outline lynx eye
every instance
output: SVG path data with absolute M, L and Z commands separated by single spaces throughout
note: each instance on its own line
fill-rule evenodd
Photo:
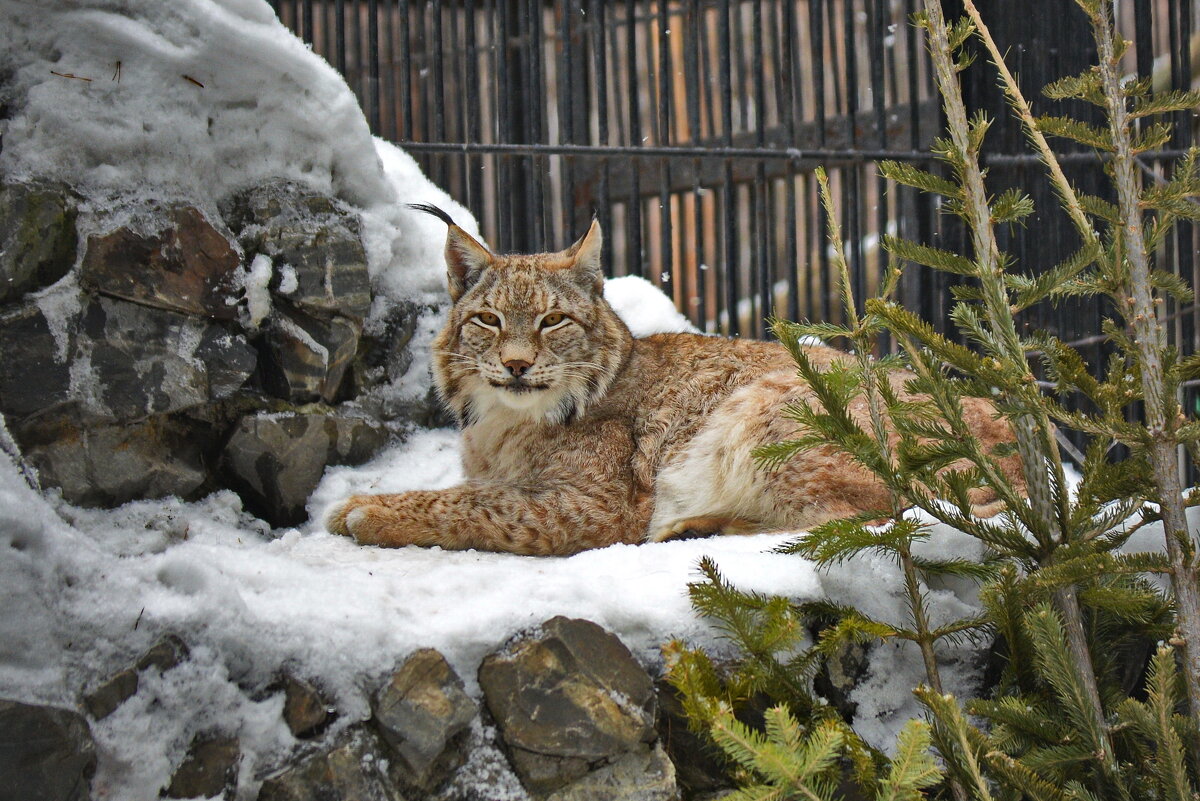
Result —
M 499 327 L 501 322 L 499 317 L 495 313 L 487 312 L 480 312 L 475 315 L 475 319 L 484 325 L 490 327 Z
M 543 329 L 554 327 L 562 323 L 567 319 L 565 314 L 561 313 L 551 313 L 544 316 L 541 321 L 540 326 Z

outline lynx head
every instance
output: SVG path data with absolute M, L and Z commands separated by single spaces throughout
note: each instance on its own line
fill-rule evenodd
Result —
M 449 227 L 445 252 L 452 305 L 446 325 L 434 342 L 434 371 L 438 392 L 464 425 L 470 425 L 494 413 L 565 424 L 604 396 L 631 348 L 630 332 L 604 299 L 600 252 L 603 238 L 597 221 L 577 243 L 558 253 L 495 256 L 435 207 L 417 206 L 447 222 Z

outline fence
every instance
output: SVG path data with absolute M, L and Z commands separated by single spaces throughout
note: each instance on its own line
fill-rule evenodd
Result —
M 281 18 L 342 72 L 358 95 L 374 131 L 412 153 L 432 178 L 473 211 L 490 245 L 503 252 L 562 248 L 580 234 L 594 213 L 605 227 L 610 275 L 640 274 L 661 287 L 703 330 L 759 336 L 771 315 L 836 320 L 839 315 L 812 170 L 820 164 L 829 169 L 858 296 L 872 292 L 886 261 L 878 242 L 885 232 L 942 244 L 961 235 L 929 198 L 878 177 L 879 159 L 909 160 L 939 170 L 928 151 L 942 124 L 923 44 L 910 20 L 919 0 L 557 0 L 273 0 Z M 1070 0 L 992 0 L 980 3 L 1031 89 L 1086 64 L 1088 34 Z M 1128 62 L 1167 86 L 1190 84 L 1195 0 L 1127 0 L 1121 3 L 1122 28 L 1135 39 Z M 991 72 L 983 65 L 965 77 L 972 100 L 998 117 L 989 159 L 997 183 L 1038 183 L 1038 171 L 1004 113 Z M 1050 266 L 1074 247 L 1074 235 L 1061 226 L 1048 193 L 1029 229 L 1010 243 L 1024 270 Z M 949 290 L 944 279 L 913 269 L 901 285 L 904 303 L 940 321 Z M 1099 331 L 1098 303 L 1041 311 L 1033 322 L 1070 338 Z M 1194 233 L 1187 229 L 1160 255 L 1161 265 L 1193 278 Z M 1176 335 L 1189 351 L 1197 331 L 1190 310 L 1175 317 Z M 1087 153 L 1071 156 L 1084 176 L 1098 174 L 1098 162 Z M 1185 114 L 1175 145 L 1189 144 L 1195 132 Z

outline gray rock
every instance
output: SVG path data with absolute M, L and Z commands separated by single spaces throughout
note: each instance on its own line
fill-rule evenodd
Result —
M 143 671 L 153 667 L 159 671 L 164 672 L 177 666 L 187 659 L 190 654 L 190 650 L 184 641 L 175 634 L 168 633 L 159 638 L 137 661 L 135 666 L 138 671 Z
M 283 715 L 286 725 L 296 738 L 308 738 L 318 735 L 334 718 L 334 709 L 321 691 L 311 682 L 288 674 L 283 677 L 283 686 L 285 697 Z
M 205 484 L 208 478 L 200 446 L 193 436 L 190 427 L 170 416 L 157 416 L 133 423 L 90 423 L 77 416 L 63 414 L 37 417 L 17 426 L 14 432 L 28 462 L 38 471 L 43 485 L 60 488 L 66 501 L 83 506 L 111 507 L 137 499 L 172 496 L 193 497 Z
M 171 798 L 200 798 L 229 797 L 236 786 L 238 767 L 241 758 L 240 745 L 236 738 L 224 736 L 201 734 L 194 738 L 183 761 L 173 775 L 168 787 L 164 789 L 162 794 Z
M 274 526 L 293 525 L 305 520 L 305 503 L 318 483 L 327 464 L 354 465 L 367 460 L 387 442 L 388 432 L 379 424 L 369 420 L 330 413 L 315 412 L 290 414 L 260 414 L 247 416 L 238 423 L 223 452 L 222 461 L 225 471 L 250 508 Z
M 124 226 L 106 234 L 89 236 L 80 271 L 80 284 L 93 291 L 154 307 L 226 320 L 237 319 L 238 308 L 240 256 L 230 241 L 194 207 L 177 206 L 165 210 L 164 230 L 147 236 Z
M 673 765 L 678 786 L 689 798 L 732 790 L 733 783 L 726 767 L 729 763 L 718 747 L 706 737 L 691 730 L 683 705 L 677 690 L 664 679 L 655 682 L 659 712 L 657 726 L 661 743 Z
M 570 784 L 545 796 L 546 801 L 676 801 L 680 796 L 676 781 L 674 766 L 660 744 L 623 754 L 614 762 L 587 773 Z
M 464 760 L 458 746 L 477 712 L 476 705 L 465 692 L 462 681 L 439 652 L 432 649 L 422 649 L 411 655 L 372 699 L 373 720 L 403 767 L 406 780 L 417 789 L 431 790 L 447 778 Z
M 369 329 L 364 331 L 359 352 L 352 367 L 356 386 L 361 389 L 398 380 L 406 374 L 413 361 L 410 345 L 423 307 L 408 303 L 401 303 L 387 310 L 381 318 L 373 321 Z
M 270 317 L 260 350 L 262 361 L 262 382 L 265 389 L 275 396 L 296 402 L 333 401 L 357 350 L 361 328 L 359 324 L 348 319 L 335 316 L 325 319 L 294 310 L 281 309 L 277 306 Z
M 295 271 L 297 286 L 285 296 L 293 304 L 313 311 L 338 314 L 362 321 L 370 309 L 371 297 L 365 250 L 360 237 L 358 217 L 337 201 L 289 182 L 256 187 L 234 197 L 226 206 L 226 219 L 239 232 L 239 240 L 249 259 L 258 254 L 269 256 L 277 269 L 272 288 L 278 292 L 284 265 Z
M 588 621 L 556 617 L 543 624 L 540 631 L 512 642 L 502 651 L 484 658 L 478 676 L 488 708 L 495 719 L 519 777 L 530 792 L 542 798 L 628 753 L 642 753 L 655 739 L 655 696 L 651 679 L 616 637 Z
M 263 782 L 257 801 L 405 801 L 405 797 L 395 785 L 388 773 L 384 747 L 377 736 L 361 727 L 349 730 L 330 748 L 310 756 Z
M 87 359 L 96 379 L 95 402 L 117 418 L 124 420 L 180 410 L 226 397 L 241 387 L 253 372 L 257 356 L 244 337 L 196 318 L 102 297 L 85 305 L 80 317 L 80 339 L 75 360 Z
M 852 700 L 853 692 L 869 671 L 869 654 L 872 649 L 870 644 L 851 642 L 841 644 L 834 653 L 824 657 L 813 679 L 813 686 L 816 694 L 826 699 L 839 713 L 846 722 L 852 721 L 857 711 L 857 703 Z
M 50 285 L 66 275 L 75 262 L 77 233 L 75 226 L 76 214 L 69 190 L 64 188 L 15 183 L 0 186 L 0 304 L 18 300 L 26 292 Z
M 71 335 L 69 331 L 58 332 L 64 339 L 61 348 L 46 318 L 37 306 L 29 304 L 0 314 L 0 352 L 5 356 L 0 361 L 0 412 L 7 416 L 11 422 L 68 401 L 71 396 L 71 377 L 69 356 Z
M 0 699 L 0 801 L 87 801 L 90 796 L 90 780 L 96 765 L 95 746 L 86 720 L 75 711 Z
M 188 657 L 189 650 L 185 643 L 173 633 L 162 637 L 136 661 L 133 667 L 123 669 L 106 680 L 99 686 L 85 695 L 83 701 L 88 712 L 96 721 L 105 718 L 138 692 L 140 681 L 139 673 L 152 667 L 162 672 L 171 669 Z
M 16 420 L 68 403 L 78 405 L 94 418 L 126 421 L 184 409 L 227 397 L 241 387 L 253 372 L 257 356 L 244 337 L 198 318 L 118 300 L 85 296 L 78 298 L 78 310 L 51 325 L 39 307 L 30 304 L 0 316 L 0 351 L 6 355 L 0 362 L 0 411 Z
M 112 713 L 123 703 L 136 694 L 140 683 L 139 675 L 136 670 L 127 668 L 111 676 L 99 686 L 85 695 L 83 701 L 88 714 L 95 720 L 103 719 Z

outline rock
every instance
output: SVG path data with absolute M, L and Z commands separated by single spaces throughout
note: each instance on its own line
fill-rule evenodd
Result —
M 857 703 L 852 700 L 853 691 L 868 673 L 870 645 L 856 642 L 850 642 L 839 645 L 835 653 L 823 658 L 820 666 L 813 679 L 813 687 L 816 694 L 826 699 L 839 713 L 847 723 L 852 722 L 857 711 Z
M 464 759 L 457 746 L 477 713 L 476 705 L 465 692 L 462 681 L 439 652 L 432 649 L 422 649 L 410 656 L 372 699 L 373 721 L 403 766 L 406 780 L 417 789 L 428 791 L 440 784 Z
M 132 669 L 124 669 L 109 678 L 101 685 L 84 696 L 84 705 L 89 715 L 95 720 L 101 720 L 108 716 L 127 700 L 135 695 L 139 687 L 140 681 L 137 671 Z
M 141 672 L 153 667 L 162 673 L 177 666 L 187 659 L 190 654 L 190 650 L 184 641 L 175 634 L 168 633 L 159 638 L 136 662 L 136 669 Z
M 211 798 L 231 793 L 236 785 L 238 765 L 241 755 L 239 742 L 236 738 L 201 734 L 194 738 L 183 761 L 177 769 L 163 795 L 172 798 Z
M 270 318 L 260 349 L 263 386 L 267 392 L 284 399 L 299 402 L 322 400 L 332 402 L 337 394 L 343 378 L 356 353 L 361 329 L 359 324 L 348 319 L 335 316 L 325 319 L 293 310 L 276 308 Z
M 241 258 L 227 237 L 209 222 L 201 212 L 191 206 L 176 206 L 166 210 L 165 228 L 156 234 L 144 235 L 128 227 L 122 227 L 105 234 L 89 236 L 80 271 L 80 283 L 92 291 L 154 307 L 226 320 L 236 320 Z
M 328 464 L 355 465 L 367 460 L 387 441 L 388 433 L 380 424 L 364 419 L 329 413 L 251 414 L 239 422 L 223 452 L 222 461 L 225 470 L 249 507 L 274 526 L 294 525 L 306 519 L 305 505 Z
M 733 789 L 732 780 L 724 768 L 727 762 L 720 750 L 706 738 L 696 733 L 689 728 L 686 714 L 678 692 L 671 684 L 664 679 L 656 682 L 657 700 L 659 711 L 657 727 L 661 742 L 673 765 L 678 786 L 688 798 Z
M 543 798 L 593 771 L 629 753 L 643 753 L 655 739 L 655 699 L 652 681 L 617 637 L 588 621 L 556 617 L 545 623 L 537 633 L 520 638 L 500 652 L 486 657 L 480 667 L 479 680 L 487 705 L 498 726 L 517 773 L 529 792 Z
M 37 305 L 28 304 L 0 314 L 0 352 L 5 355 L 0 361 L 0 412 L 13 421 L 68 401 L 71 396 L 71 374 L 69 357 L 71 336 L 69 331 L 58 331 L 60 342 L 52 331 L 50 324 Z
M 311 311 L 333 313 L 362 320 L 370 309 L 371 298 L 366 256 L 359 232 L 359 219 L 339 202 L 292 183 L 278 183 L 253 188 L 234 197 L 225 207 L 226 219 L 239 232 L 239 240 L 249 260 L 259 253 L 270 257 L 276 269 L 271 290 L 284 294 L 291 303 Z M 282 293 L 284 267 L 294 271 L 295 285 L 290 292 Z
M 299 763 L 264 781 L 259 792 L 258 801 L 405 801 L 405 797 L 396 787 L 388 773 L 384 748 L 377 736 L 360 726 L 348 731 L 329 749 L 308 757 Z
M 76 214 L 68 189 L 18 183 L 8 183 L 0 187 L 0 304 L 20 299 L 26 292 L 48 286 L 67 274 L 75 262 L 77 233 L 75 228 Z
M 30 304 L 0 317 L 0 348 L 6 357 L 0 361 L 0 412 L 18 419 L 70 402 L 83 408 L 89 416 L 110 421 L 127 421 L 184 409 L 226 397 L 241 387 L 253 372 L 257 356 L 244 337 L 197 318 L 108 298 L 91 298 L 85 295 L 76 298 L 74 310 L 66 300 L 62 319 L 49 320 L 40 307 Z
M 97 688 L 84 696 L 84 706 L 93 719 L 98 720 L 105 718 L 123 703 L 137 693 L 140 682 L 139 673 L 152 667 L 162 672 L 171 669 L 188 657 L 189 650 L 184 642 L 174 634 L 167 634 L 162 637 L 129 668 L 123 669 L 105 681 Z
M 170 416 L 157 416 L 135 423 L 89 423 L 75 415 L 51 414 L 29 420 L 16 426 L 14 433 L 29 464 L 36 468 L 44 485 L 60 488 L 65 500 L 76 505 L 110 507 L 138 499 L 172 496 L 192 498 L 205 486 L 208 476 L 201 448 L 190 426 Z
M 96 765 L 95 745 L 86 720 L 75 711 L 0 699 L 0 801 L 87 801 L 90 797 L 90 780 Z
M 81 313 L 76 362 L 86 360 L 96 378 L 96 401 L 118 419 L 128 420 L 152 414 L 176 411 L 226 397 L 243 385 L 254 369 L 257 357 L 245 338 L 222 327 L 176 313 L 143 307 L 132 303 L 101 298 L 87 304 Z
M 296 738 L 306 738 L 316 736 L 334 719 L 334 709 L 318 688 L 310 682 L 286 673 L 282 680 L 285 697 L 283 715 L 286 725 Z
M 421 314 L 424 308 L 410 303 L 401 303 L 390 308 L 363 333 L 359 350 L 353 366 L 353 373 L 356 386 L 360 389 L 398 380 L 404 376 L 412 364 L 413 358 L 410 346 Z
M 587 773 L 577 780 L 566 786 L 545 796 L 545 801 L 676 801 L 680 796 L 676 781 L 675 770 L 671 760 L 658 743 L 651 747 L 643 747 L 623 755 L 614 762 Z

